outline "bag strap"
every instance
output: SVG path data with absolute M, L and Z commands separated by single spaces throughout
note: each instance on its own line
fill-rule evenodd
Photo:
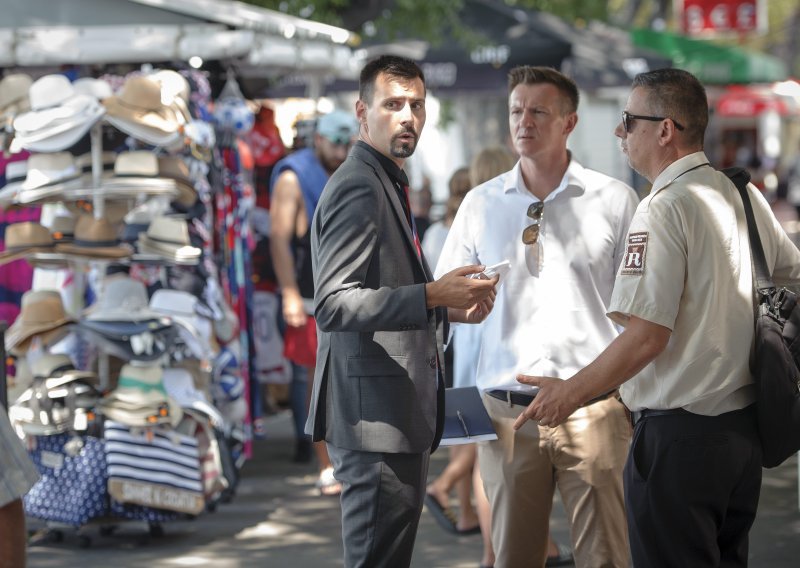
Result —
M 751 202 L 747 190 L 747 186 L 750 180 L 750 174 L 742 168 L 738 167 L 724 168 L 722 172 L 732 181 L 739 191 L 744 207 L 754 264 L 755 283 L 757 291 L 762 295 L 768 294 L 775 290 L 775 287 L 768 269 L 762 244 L 756 223 Z

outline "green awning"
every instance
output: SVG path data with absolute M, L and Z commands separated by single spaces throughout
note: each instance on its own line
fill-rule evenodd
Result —
M 692 72 L 703 84 L 766 83 L 785 80 L 788 76 L 787 66 L 776 57 L 735 47 L 727 47 L 666 32 L 659 32 L 647 29 L 635 29 L 630 32 L 634 44 L 639 47 L 653 50 L 671 58 L 675 67 Z

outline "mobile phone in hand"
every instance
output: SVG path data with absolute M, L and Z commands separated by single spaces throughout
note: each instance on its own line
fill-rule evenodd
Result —
M 471 278 L 478 278 L 483 277 L 490 279 L 496 275 L 500 275 L 500 279 L 503 279 L 511 268 L 510 261 L 506 260 L 501 262 L 487 267 L 481 273 L 472 275 Z

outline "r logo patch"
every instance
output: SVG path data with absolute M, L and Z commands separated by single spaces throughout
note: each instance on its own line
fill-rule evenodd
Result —
M 628 275 L 642 275 L 644 271 L 648 237 L 648 232 L 637 232 L 628 234 L 626 250 L 623 260 L 623 267 L 619 274 Z

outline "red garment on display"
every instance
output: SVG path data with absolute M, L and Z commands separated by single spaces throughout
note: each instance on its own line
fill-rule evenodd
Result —
M 248 141 L 253 150 L 256 167 L 265 167 L 272 166 L 285 155 L 285 149 L 275 122 L 273 109 L 263 105 L 257 114 L 254 126 L 248 135 Z
M 317 339 L 316 323 L 314 318 L 309 316 L 305 325 L 301 327 L 297 327 L 287 326 L 284 333 L 284 356 L 289 360 L 304 367 L 312 367 L 316 365 Z

